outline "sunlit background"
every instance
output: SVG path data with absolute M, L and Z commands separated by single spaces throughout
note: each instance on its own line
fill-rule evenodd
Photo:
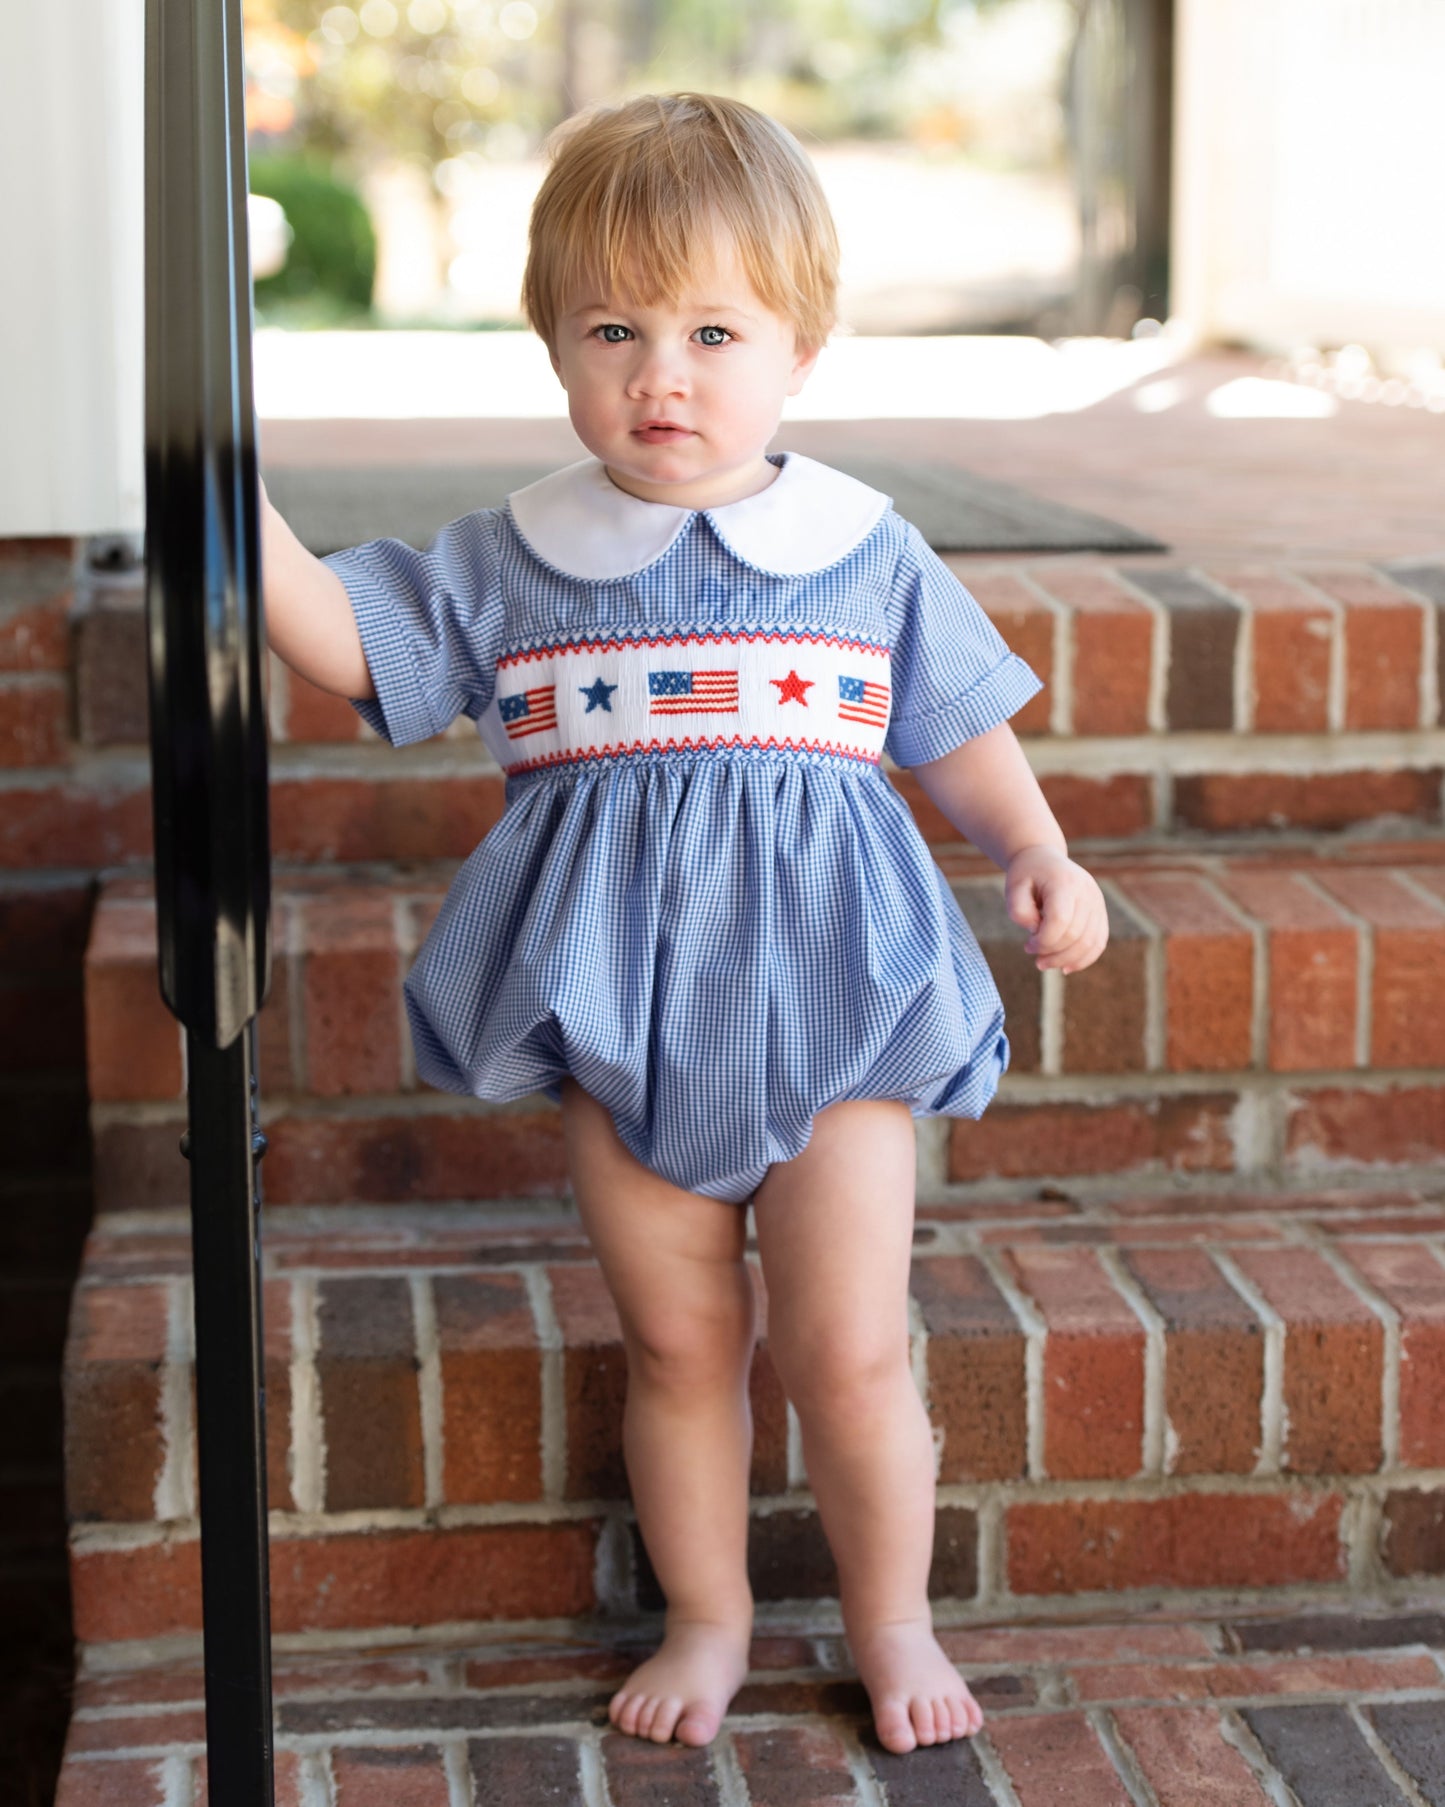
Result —
M 1131 384 L 1145 413 L 1173 405 L 1164 367 L 1209 338 L 1274 354 L 1268 369 L 1209 398 L 1219 416 L 1327 417 L 1342 397 L 1445 411 L 1445 238 L 1431 227 L 1445 144 L 1429 87 L 1445 56 L 1445 10 L 1432 0 L 1274 0 L 1192 9 L 1187 33 L 1165 0 L 637 0 L 246 0 L 247 83 L 258 335 L 258 402 L 262 416 L 560 415 L 564 403 L 539 344 L 517 334 L 528 212 L 543 174 L 546 133 L 577 107 L 653 89 L 701 88 L 730 93 L 779 117 L 808 147 L 838 221 L 843 248 L 840 335 L 789 417 L 1029 416 L 1081 409 Z
M 545 134 L 579 105 L 652 89 L 702 88 L 730 93 L 783 119 L 812 153 L 837 218 L 844 247 L 843 317 L 858 333 L 1059 332 L 1074 329 L 1080 235 L 1070 130 L 1070 71 L 1080 24 L 1073 0 L 867 0 L 800 0 L 722 7 L 709 0 L 383 0 L 321 5 L 311 0 L 247 0 L 247 66 L 253 190 L 280 202 L 295 233 L 287 268 L 257 287 L 262 324 L 516 327 L 528 211 L 542 175 Z M 365 244 L 374 242 L 374 280 L 367 291 Z M 1116 308 L 1117 330 L 1134 323 Z

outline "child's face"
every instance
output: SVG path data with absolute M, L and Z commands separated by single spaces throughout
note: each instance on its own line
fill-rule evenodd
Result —
M 765 308 L 727 240 L 716 245 L 711 268 L 697 276 L 678 307 L 641 307 L 619 294 L 594 289 L 567 297 L 558 322 L 553 364 L 568 395 L 570 416 L 577 435 L 620 487 L 641 498 L 691 508 L 716 506 L 758 492 L 777 474 L 763 456 L 779 422 L 784 398 L 799 392 L 818 355 L 818 349 L 798 349 L 793 323 Z M 655 421 L 674 423 L 671 430 L 649 427 Z

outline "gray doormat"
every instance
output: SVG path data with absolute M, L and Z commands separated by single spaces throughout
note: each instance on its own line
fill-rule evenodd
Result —
M 423 549 L 443 524 L 477 508 L 500 506 L 509 494 L 549 473 L 553 465 L 324 468 L 285 467 L 266 474 L 268 495 L 306 547 L 318 556 L 375 538 L 394 537 Z M 1163 543 L 1122 525 L 948 465 L 867 458 L 837 460 L 836 467 L 892 497 L 897 512 L 914 523 L 935 550 L 959 552 L 1166 551 Z

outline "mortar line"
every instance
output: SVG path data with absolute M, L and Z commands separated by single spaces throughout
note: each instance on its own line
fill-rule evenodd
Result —
M 319 1281 L 301 1276 L 291 1283 L 293 1347 L 291 1367 L 291 1463 L 292 1495 L 298 1515 L 322 1514 L 325 1509 L 326 1452 L 324 1415 L 316 1359 L 319 1349 Z
M 399 981 L 396 996 L 397 1028 L 399 1040 L 399 1090 L 407 1092 L 416 1090 L 415 1053 L 406 1006 L 405 993 Z M 405 892 L 396 891 L 392 900 L 392 923 L 393 941 L 398 957 L 398 980 L 402 979 L 415 951 L 410 938 L 410 898 Z
M 448 1789 L 448 1807 L 476 1807 L 474 1786 L 466 1740 L 464 1736 L 450 1738 L 443 1744 L 443 1761 Z
M 606 1735 L 602 1729 L 592 1729 L 578 1739 L 579 1780 L 585 1807 L 612 1807 L 600 1746 L 602 1737 Z
M 1040 1071 L 1050 1075 L 1060 1075 L 1064 1072 L 1065 1008 L 1064 976 L 1058 968 L 1047 968 L 1041 973 L 1040 1010 Z
M 563 1498 L 566 1480 L 565 1339 L 556 1313 L 550 1278 L 541 1262 L 526 1265 L 521 1271 L 539 1345 L 540 1395 L 540 1459 L 543 1499 L 555 1503 Z
M 1219 1709 L 1218 1717 L 1223 1738 L 1243 1759 L 1274 1807 L 1303 1807 L 1270 1760 L 1236 1708 Z
M 1052 610 L 1054 623 L 1052 640 L 1054 693 L 1050 713 L 1050 734 L 1072 737 L 1074 715 L 1075 611 L 1045 592 L 1040 584 L 1026 584 Z
M 1156 733 L 1167 732 L 1167 687 L 1172 658 L 1171 616 L 1168 609 L 1153 593 L 1132 581 L 1126 567 L 1110 566 L 1110 573 L 1123 589 L 1146 607 L 1152 618 L 1150 642 L 1150 663 L 1146 720 L 1148 727 Z
M 1117 1246 L 1096 1247 L 1098 1258 L 1135 1313 L 1145 1332 L 1144 1367 L 1144 1422 L 1141 1472 L 1151 1477 L 1165 1474 L 1166 1420 L 1165 1376 L 1167 1355 L 1165 1321 L 1125 1263 L 1123 1252 Z
M 1435 893 L 1427 888 L 1410 871 L 1397 867 L 1390 868 L 1398 882 L 1425 904 L 1433 909 L 1440 920 L 1440 926 L 1445 927 L 1445 902 Z
M 335 1807 L 335 1784 L 330 1751 L 328 1747 L 302 1756 L 299 1766 L 299 1790 L 301 1807 Z
M 1370 1051 L 1373 1029 L 1372 990 L 1375 952 L 1373 926 L 1343 901 L 1324 889 L 1310 873 L 1301 872 L 1294 875 L 1317 896 L 1340 912 L 1357 931 L 1356 985 L 1357 991 L 1356 1008 L 1354 1066 L 1364 1070 L 1370 1066 Z
M 194 1322 L 193 1283 L 190 1275 L 178 1276 L 166 1289 L 167 1320 L 166 1353 L 160 1383 L 160 1425 L 163 1453 L 153 1492 L 154 1517 L 162 1521 L 194 1518 L 197 1513 L 194 1478 L 195 1433 L 191 1408 L 191 1383 L 194 1370 Z
M 1312 1248 L 1335 1274 L 1342 1284 L 1366 1305 L 1381 1324 L 1383 1333 L 1381 1393 L 1381 1469 L 1387 1473 L 1398 1465 L 1400 1442 L 1400 1371 L 1402 1355 L 1402 1333 L 1399 1315 L 1380 1292 L 1363 1276 L 1356 1273 L 1333 1243 L 1314 1226 L 1300 1223 L 1296 1229 L 1304 1245 Z
M 287 980 L 287 1019 L 291 1057 L 291 1088 L 296 1096 L 310 1092 L 306 1042 L 306 1017 L 304 999 L 306 964 L 302 949 L 303 934 L 301 917 L 304 906 L 304 898 L 292 897 L 286 901 L 284 950 Z
M 1346 1703 L 1346 1710 L 1381 1767 L 1394 1783 L 1411 1807 L 1434 1807 L 1420 1791 L 1412 1778 L 1395 1757 L 1364 1713 L 1359 1702 Z
M 1119 1732 L 1110 1712 L 1100 1707 L 1086 1709 L 1084 1716 L 1095 1732 L 1100 1744 L 1111 1761 L 1136 1807 L 1160 1807 L 1157 1795 L 1140 1768 L 1134 1754 Z
M 808 1486 L 800 1420 L 791 1400 L 785 1399 L 787 1464 L 786 1479 L 789 1492 L 800 1492 L 806 1490 Z
M 433 1508 L 444 1503 L 444 1457 L 445 1415 L 437 1317 L 432 1274 L 414 1271 L 409 1277 L 418 1367 L 418 1387 L 423 1451 L 425 1507 Z
M 1287 1431 L 1284 1391 L 1285 1324 L 1283 1320 L 1251 1280 L 1241 1272 L 1228 1251 L 1215 1242 L 1205 1244 L 1206 1251 L 1226 1280 L 1256 1314 L 1263 1328 L 1263 1367 L 1260 1408 L 1260 1445 L 1254 1475 L 1271 1476 L 1281 1474 Z
M 971 1740 L 985 1783 L 992 1791 L 1000 1807 L 1020 1807 L 1020 1803 L 1012 1782 L 989 1736 L 986 1725 Z
M 1216 586 L 1239 607 L 1240 617 L 1233 671 L 1233 702 L 1236 733 L 1250 734 L 1254 732 L 1256 690 L 1255 673 L 1255 610 L 1222 583 Z
M 887 1807 L 886 1796 L 861 1745 L 857 1732 L 851 1723 L 841 1722 L 832 1728 L 844 1753 L 850 1775 L 855 1785 L 858 1807 Z
M 980 1245 L 977 1257 L 1010 1306 L 1025 1336 L 1026 1426 L 1027 1479 L 1045 1479 L 1045 1398 L 1044 1375 L 1047 1328 L 1042 1312 L 1009 1271 L 998 1247 Z
M 182 1752 L 167 1756 L 163 1761 L 161 1778 L 163 1807 L 191 1807 L 196 1795 L 198 1778 L 191 1758 Z
M 975 1607 L 981 1608 L 992 1605 L 1007 1597 L 1006 1546 L 1004 1527 L 1004 1501 L 998 1490 L 990 1490 L 980 1498 L 975 1508 L 975 1522 L 977 1577 Z
M 1439 631 L 1440 609 L 1433 603 L 1422 599 L 1424 610 L 1422 638 L 1421 705 L 1421 724 L 1428 729 L 1438 723 L 1442 701 L 1439 683 Z M 1399 579 L 1392 576 L 1392 581 L 1399 583 Z
M 1204 889 L 1251 937 L 1251 975 L 1252 987 L 1250 1039 L 1251 1045 L 1251 1066 L 1257 1070 L 1268 1070 L 1268 1000 L 1269 966 L 1267 925 L 1256 920 L 1222 887 L 1214 873 L 1201 873 L 1197 876 Z
M 1345 609 L 1341 602 L 1310 580 L 1307 573 L 1291 566 L 1289 575 L 1329 614 L 1331 626 L 1330 633 L 1326 701 L 1327 709 L 1326 732 L 1332 736 L 1345 732 L 1346 693 L 1347 689 Z
M 928 1418 L 933 1458 L 933 1480 L 936 1487 L 940 1475 L 946 1430 L 944 1426 L 933 1422 L 930 1378 L 928 1362 L 929 1333 L 921 1304 L 910 1289 L 907 1300 L 910 1372 Z
M 749 1807 L 751 1797 L 735 1746 L 732 1731 L 725 1725 L 708 1748 L 710 1765 L 717 1788 L 719 1807 Z
M 1151 809 L 1151 826 L 1157 835 L 1168 835 L 1174 818 L 1176 803 L 1176 784 L 1174 770 L 1170 767 L 1162 766 L 1149 776 L 1152 788 Z

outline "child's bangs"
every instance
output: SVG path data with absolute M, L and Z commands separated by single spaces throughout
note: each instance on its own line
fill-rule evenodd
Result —
M 730 209 L 724 204 L 674 209 L 663 216 L 654 208 L 623 205 L 611 211 L 581 209 L 554 273 L 553 297 L 559 312 L 573 296 L 601 301 L 612 295 L 642 307 L 677 307 L 689 292 L 695 292 L 732 251 L 764 306 L 786 317 L 797 313 L 797 292 L 780 263 L 777 232 L 762 231 L 750 210 Z
M 536 330 L 551 344 L 563 311 L 614 295 L 640 306 L 678 306 L 730 247 L 765 307 L 792 322 L 803 344 L 824 344 L 832 326 L 838 245 L 826 202 L 799 148 L 771 121 L 739 104 L 711 95 L 644 96 L 615 109 L 598 109 L 566 121 L 555 139 L 554 162 L 534 205 L 529 263 L 523 286 L 523 307 Z

